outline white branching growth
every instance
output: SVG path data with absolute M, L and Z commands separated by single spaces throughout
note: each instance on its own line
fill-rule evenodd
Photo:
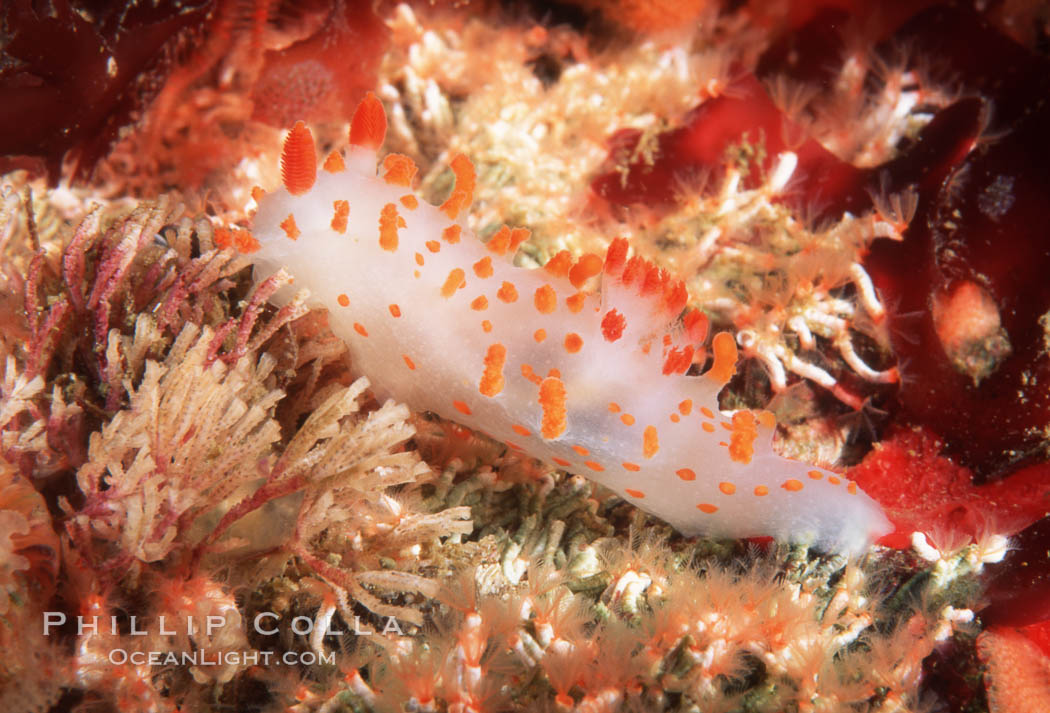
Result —
M 140 385 L 126 384 L 130 404 L 90 439 L 89 460 L 78 470 L 77 481 L 88 502 L 72 517 L 71 526 L 80 533 L 111 544 L 111 554 L 145 562 L 163 560 L 174 548 L 191 544 L 185 538 L 196 519 L 260 478 L 259 465 L 268 457 L 281 432 L 270 414 L 283 393 L 262 386 L 274 362 L 266 355 L 254 363 L 246 357 L 232 367 L 206 360 L 213 334 L 187 324 L 162 364 L 148 360 Z

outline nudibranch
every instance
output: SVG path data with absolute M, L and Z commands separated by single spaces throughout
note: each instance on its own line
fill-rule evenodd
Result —
M 319 167 L 312 135 L 301 122 L 288 133 L 282 156 L 283 187 L 266 194 L 254 190 L 258 205 L 251 232 L 236 236 L 237 247 L 251 255 L 262 278 L 283 267 L 329 311 L 332 330 L 347 342 L 356 368 L 369 378 L 377 396 L 394 398 L 418 410 L 427 410 L 502 440 L 511 448 L 595 480 L 684 533 L 736 537 L 769 535 L 837 551 L 860 552 L 891 527 L 877 504 L 842 475 L 779 456 L 772 448 L 773 417 L 767 412 L 720 413 L 717 394 L 735 372 L 736 348 L 731 334 L 720 333 L 707 340 L 707 321 L 702 312 L 686 309 L 686 287 L 640 257 L 630 257 L 626 239 L 613 240 L 605 256 L 557 254 L 541 269 L 515 268 L 510 259 L 529 231 L 504 226 L 483 244 L 463 224 L 475 184 L 474 166 L 463 154 L 449 160 L 456 182 L 449 198 L 437 208 L 419 199 L 411 188 L 417 168 L 409 157 L 392 153 L 378 161 L 387 121 L 380 101 L 370 93 L 353 114 L 348 153 L 332 152 Z M 689 366 L 709 352 L 714 364 L 702 375 L 688 375 Z

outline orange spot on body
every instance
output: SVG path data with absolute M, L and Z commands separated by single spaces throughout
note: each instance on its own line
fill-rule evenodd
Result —
M 584 461 L 584 465 L 590 469 L 596 472 L 601 472 L 605 470 L 603 466 L 599 463 L 592 460 Z
M 407 209 L 411 210 L 415 210 L 418 206 L 419 202 L 415 195 L 409 194 L 400 197 L 400 201 Z
M 392 252 L 397 251 L 399 240 L 397 230 L 401 219 L 397 211 L 397 206 L 393 203 L 387 203 L 381 210 L 379 222 L 379 230 L 380 234 L 379 243 L 382 248 L 387 251 Z
M 531 365 L 527 364 L 521 364 L 521 373 L 523 377 L 537 385 L 541 385 L 542 379 L 539 375 L 535 373 Z
M 514 284 L 510 282 L 504 281 L 497 293 L 497 297 L 506 304 L 514 303 L 518 298 L 518 293 Z
M 564 340 L 564 348 L 569 353 L 577 353 L 582 349 L 583 341 L 579 335 L 575 333 L 569 333 Z
M 301 234 L 293 215 L 289 214 L 280 224 L 280 228 L 284 231 L 287 237 L 293 241 L 297 239 Z
M 684 416 L 688 416 L 691 412 L 692 408 L 692 403 L 691 399 L 686 399 L 679 403 L 678 408 L 679 412 Z
M 566 304 L 571 313 L 576 314 L 580 312 L 584 307 L 586 296 L 584 293 L 580 292 L 566 298 Z
M 702 423 L 702 428 L 705 432 L 710 433 L 714 433 L 716 429 L 712 423 L 708 422 Z
M 557 457 L 552 457 L 552 461 L 559 465 L 563 467 L 568 467 L 572 464 L 570 462 L 564 459 Z
M 441 242 L 434 240 L 430 240 L 425 243 L 428 250 L 433 253 L 438 253 L 441 248 Z
M 483 320 L 481 324 L 483 331 L 487 333 L 492 331 L 493 327 L 489 320 Z
M 703 406 L 700 410 L 705 417 L 713 419 L 714 417 L 714 413 L 709 407 Z
M 653 457 L 659 451 L 658 433 L 655 426 L 650 425 L 645 428 L 643 435 L 643 456 L 648 459 Z
M 808 477 L 814 480 L 821 480 L 823 477 L 823 473 L 818 470 L 811 470 L 807 472 Z
M 687 468 L 683 468 L 676 471 L 676 475 L 681 479 L 685 481 L 694 481 L 696 478 L 696 473 L 691 469 Z
M 645 496 L 644 492 L 635 489 L 625 488 L 625 493 L 634 498 L 643 499 Z
M 453 400 L 453 406 L 456 410 L 465 415 L 472 415 L 472 411 L 468 405 L 464 402 L 459 400 Z
M 345 170 L 345 164 L 342 156 L 339 152 L 333 151 L 328 154 L 324 162 L 323 168 L 326 172 L 333 173 L 337 173 Z
M 355 322 L 353 327 L 356 332 L 363 337 L 369 337 L 368 333 L 366 329 L 362 324 Z
M 601 324 L 602 333 L 607 342 L 614 342 L 621 338 L 626 325 L 626 318 L 614 308 L 608 311 L 603 318 Z
M 833 485 L 837 485 L 841 483 L 841 480 L 837 477 L 833 476 L 829 476 L 828 478 L 828 482 Z
M 712 367 L 705 375 L 721 384 L 727 383 L 736 372 L 737 350 L 736 344 L 732 336 L 727 332 L 720 332 L 713 337 L 712 344 L 714 355 L 714 362 Z
M 802 482 L 796 479 L 788 479 L 780 486 L 785 490 L 792 492 L 797 492 L 802 490 L 804 486 Z
M 547 335 L 546 331 L 541 328 L 535 331 L 533 336 L 534 340 L 538 343 L 542 343 L 546 339 Z
M 678 413 L 672 413 L 669 417 L 672 422 L 675 423 L 679 423 L 680 421 L 680 417 Z
M 627 426 L 632 426 L 635 422 L 635 418 L 630 414 L 625 413 L 620 416 L 620 419 L 623 424 Z
M 696 506 L 700 511 L 708 514 L 712 514 L 718 510 L 718 507 L 712 504 L 706 503 L 701 503 Z
M 332 230 L 341 234 L 345 234 L 348 225 L 349 205 L 348 201 L 344 200 L 337 200 L 333 202 L 334 213 L 331 223 Z
M 630 462 L 623 462 L 621 465 L 625 470 L 633 472 L 637 472 L 641 470 L 641 466 L 637 464 Z
M 465 282 L 465 274 L 463 270 L 459 268 L 454 268 L 449 273 L 441 289 L 441 296 L 447 299 L 451 297 Z
M 534 294 L 534 307 L 542 314 L 549 314 L 555 311 L 557 304 L 557 298 L 555 290 L 549 284 L 545 284 L 536 290 Z
M 388 309 L 391 315 L 395 318 L 401 317 L 401 311 L 399 305 L 395 304 L 388 305 Z
M 473 264 L 473 271 L 478 278 L 484 279 L 492 276 L 493 272 L 492 262 L 490 257 L 487 256 Z
M 403 353 L 402 357 L 407 367 L 411 370 L 415 370 L 416 366 L 412 359 L 407 355 Z
M 764 496 L 768 495 L 769 491 L 768 487 L 763 485 L 759 485 L 754 488 L 754 494 L 757 496 Z
M 523 426 L 519 424 L 513 424 L 512 429 L 518 434 L 525 437 L 531 436 L 531 432 Z
M 539 402 L 542 408 L 542 414 L 541 433 L 544 438 L 550 440 L 557 438 L 563 434 L 567 428 L 566 389 L 560 378 L 551 376 L 546 378 L 540 383 Z
M 292 195 L 301 195 L 309 191 L 316 181 L 317 161 L 312 133 L 302 121 L 297 121 L 284 141 L 281 158 L 281 167 L 282 181 L 288 192 Z
M 418 266 L 424 266 L 424 256 L 420 253 L 416 251 L 415 256 L 415 261 Z
M 442 232 L 442 236 L 444 240 L 450 244 L 455 244 L 459 242 L 461 237 L 461 225 L 456 224 L 446 227 Z
M 391 185 L 396 185 L 406 187 L 410 187 L 413 179 L 418 170 L 415 163 L 410 157 L 400 154 L 388 154 L 384 159 L 382 165 L 386 172 L 383 177 L 385 182 Z
M 618 403 L 614 402 L 610 402 L 608 406 L 608 410 L 612 413 L 618 413 L 621 411 L 621 407 Z
M 856 483 L 852 481 L 850 481 L 847 487 L 848 493 L 856 495 L 858 491 L 858 487 Z
M 348 296 L 342 293 L 337 296 L 337 301 L 340 306 L 344 307 L 348 307 L 350 303 Z
M 750 463 L 754 450 L 753 446 L 758 434 L 757 429 L 757 422 L 754 416 L 750 411 L 744 410 L 734 414 L 732 418 L 732 433 L 730 440 L 729 452 L 732 460 L 744 464 Z
M 351 145 L 365 147 L 377 151 L 383 143 L 387 127 L 387 121 L 385 111 L 380 101 L 373 92 L 368 92 L 363 100 L 359 103 L 352 117 L 349 138 Z
M 732 483 L 723 481 L 719 483 L 719 489 L 723 494 L 727 495 L 731 495 L 735 494 L 736 490 L 736 486 Z
M 470 305 L 473 310 L 478 311 L 484 311 L 488 306 L 488 301 L 486 296 L 482 295 L 473 300 Z
M 475 188 L 476 178 L 474 167 L 471 161 L 462 154 L 457 154 L 451 160 L 450 167 L 454 174 L 455 180 L 453 191 L 446 201 L 440 206 L 439 210 L 446 214 L 450 220 L 455 220 L 459 213 L 470 205 L 473 199 L 473 193 Z
M 483 396 L 493 397 L 501 392 L 505 383 L 503 372 L 507 351 L 503 344 L 496 343 L 489 346 L 484 359 L 484 370 L 479 385 L 479 391 Z
M 251 196 L 256 203 L 260 203 L 267 193 L 258 185 L 252 187 L 251 192 Z
M 576 452 L 578 455 L 585 456 L 589 455 L 589 449 L 581 445 L 576 444 L 572 446 L 572 450 Z

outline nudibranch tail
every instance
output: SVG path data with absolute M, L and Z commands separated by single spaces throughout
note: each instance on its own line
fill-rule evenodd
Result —
M 504 225 L 485 244 L 474 238 L 463 222 L 476 186 L 476 172 L 466 155 L 450 158 L 455 187 L 438 208 L 420 200 L 411 188 L 417 169 L 409 157 L 392 154 L 378 160 L 387 122 L 380 101 L 370 93 L 353 114 L 349 155 L 331 154 L 318 175 L 309 130 L 298 124 L 287 137 L 282 161 L 285 187 L 258 198 L 252 255 L 262 276 L 283 267 L 329 311 L 332 329 L 348 343 L 356 368 L 368 375 L 375 391 L 489 434 L 514 449 L 599 481 L 636 505 L 667 520 L 682 532 L 738 537 L 768 535 L 846 551 L 861 551 L 890 527 L 877 504 L 841 475 L 779 456 L 772 448 L 773 418 L 766 412 L 721 413 L 717 394 L 736 371 L 736 341 L 726 332 L 708 336 L 708 319 L 689 307 L 685 285 L 640 256 L 632 256 L 626 239 L 613 239 L 604 256 L 558 253 L 541 269 L 515 268 L 510 259 L 530 232 Z M 690 375 L 690 368 L 712 361 L 701 376 Z

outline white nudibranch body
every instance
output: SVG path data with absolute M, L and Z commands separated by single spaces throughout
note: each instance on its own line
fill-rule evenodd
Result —
M 300 124 L 288 136 L 282 161 L 285 186 L 260 198 L 249 247 L 260 279 L 282 267 L 330 313 L 331 328 L 348 343 L 355 367 L 369 377 L 377 396 L 394 398 L 418 410 L 428 410 L 506 442 L 513 449 L 593 479 L 685 533 L 735 537 L 766 535 L 856 554 L 892 528 L 877 504 L 843 476 L 780 456 L 772 449 L 773 419 L 769 412 L 720 413 L 716 396 L 735 370 L 736 349 L 729 333 L 716 334 L 709 344 L 715 363 L 702 377 L 685 374 L 706 341 L 707 321 L 700 312 L 685 309 L 685 287 L 641 258 L 627 258 L 627 241 L 615 239 L 604 259 L 590 254 L 575 262 L 563 252 L 542 269 L 515 268 L 509 260 L 528 231 L 503 229 L 485 244 L 475 238 L 460 220 L 473 192 L 474 168 L 464 156 L 451 160 L 457 187 L 440 209 L 419 200 L 410 188 L 415 169 L 408 157 L 391 155 L 375 170 L 386 121 L 381 104 L 371 94 L 355 113 L 348 155 L 331 154 L 318 173 L 311 134 Z M 600 291 L 585 289 L 600 279 Z

